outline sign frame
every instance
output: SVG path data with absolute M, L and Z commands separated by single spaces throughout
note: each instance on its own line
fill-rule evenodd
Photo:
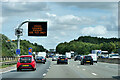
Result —
M 28 36 L 47 36 L 47 21 L 29 21 L 28 24 Z

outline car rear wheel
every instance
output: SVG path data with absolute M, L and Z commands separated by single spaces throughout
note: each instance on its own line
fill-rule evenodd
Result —
M 35 68 L 31 69 L 34 71 L 37 69 Z
M 81 63 L 81 65 L 84 65 L 84 63 Z
M 17 67 L 17 71 L 20 71 L 19 67 L 18 69 Z
M 56 63 L 59 64 L 59 62 Z
M 45 64 L 45 62 L 42 63 Z

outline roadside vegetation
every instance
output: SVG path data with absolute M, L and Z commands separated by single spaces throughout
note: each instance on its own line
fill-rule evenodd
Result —
M 73 51 L 78 53 L 76 54 L 86 55 L 90 53 L 91 53 L 92 50 L 97 50 L 108 51 L 109 53 L 113 52 L 118 53 L 118 49 L 119 45 L 118 47 L 118 42 L 120 42 L 120 37 L 119 39 L 117 38 L 102 38 L 87 36 L 82 36 L 77 39 L 75 39 L 69 42 L 66 42 L 58 44 L 56 48 L 56 52 L 60 53 L 61 54 L 65 54 L 65 52 Z
M 11 40 L 6 36 L 4 34 L 0 34 L 1 37 L 2 35 L 2 42 L 1 40 L 2 44 L 1 42 L 2 46 L 2 56 L 16 56 L 17 42 L 17 40 Z M 19 55 L 23 55 L 28 54 L 28 48 L 32 48 L 34 52 L 42 51 L 46 51 L 46 49 L 41 45 L 36 44 L 38 43 L 32 43 L 27 40 L 20 40 L 20 44 L 21 54 Z

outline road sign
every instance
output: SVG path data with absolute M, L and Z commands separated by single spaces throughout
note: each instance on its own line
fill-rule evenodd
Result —
M 29 48 L 28 50 L 28 54 L 31 55 L 32 55 L 32 48 Z
M 97 53 L 101 54 L 101 53 L 100 49 Z
M 23 29 L 22 28 L 18 28 L 16 29 L 15 30 L 15 35 L 18 36 L 23 36 Z
M 20 54 L 20 49 L 16 49 L 16 54 Z
M 28 25 L 28 36 L 47 36 L 47 22 L 43 21 L 45 22 L 29 22 Z

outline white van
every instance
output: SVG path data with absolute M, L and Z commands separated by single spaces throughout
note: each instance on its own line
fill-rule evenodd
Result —
M 71 52 L 66 52 L 65 56 L 69 59 L 71 59 Z
M 93 58 L 93 62 L 96 62 L 97 64 L 97 55 L 95 54 L 87 54 L 89 55 Z

